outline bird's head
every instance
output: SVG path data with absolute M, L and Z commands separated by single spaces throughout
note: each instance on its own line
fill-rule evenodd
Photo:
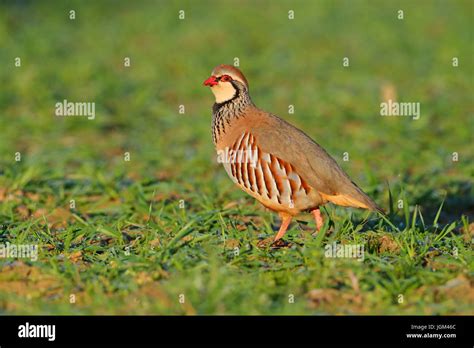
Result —
M 215 97 L 216 103 L 224 103 L 237 97 L 241 93 L 248 93 L 248 83 L 241 71 L 233 66 L 227 65 L 220 65 L 213 69 L 210 77 L 204 81 L 204 86 L 209 86 L 211 89 Z

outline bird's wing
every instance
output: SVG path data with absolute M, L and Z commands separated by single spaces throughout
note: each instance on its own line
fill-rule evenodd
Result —
M 338 205 L 356 207 L 382 211 L 348 176 L 325 150 L 302 131 L 276 116 L 267 113 L 256 109 L 252 114 L 251 131 L 261 149 L 268 152 L 289 163 L 295 168 L 299 175 L 305 179 L 324 199 Z

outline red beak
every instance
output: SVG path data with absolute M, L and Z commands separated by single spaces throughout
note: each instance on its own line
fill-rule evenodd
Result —
M 218 84 L 218 80 L 217 80 L 216 76 L 212 76 L 210 77 L 206 80 L 205 80 L 203 84 L 204 86 L 208 86 L 210 87 L 214 86 Z

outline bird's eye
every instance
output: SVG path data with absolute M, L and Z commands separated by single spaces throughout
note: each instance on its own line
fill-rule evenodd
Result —
M 232 78 L 228 75 L 224 75 L 219 79 L 223 82 L 228 82 L 232 80 Z

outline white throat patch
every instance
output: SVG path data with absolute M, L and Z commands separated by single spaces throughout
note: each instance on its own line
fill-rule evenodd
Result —
M 222 103 L 229 100 L 235 96 L 236 90 L 233 85 L 229 82 L 222 83 L 222 82 L 217 85 L 213 86 L 211 89 L 215 96 L 216 103 Z

